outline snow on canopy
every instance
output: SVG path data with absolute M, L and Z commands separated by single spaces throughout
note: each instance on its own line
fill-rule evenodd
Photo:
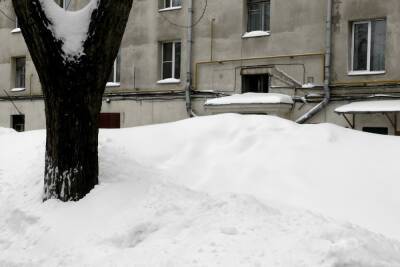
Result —
M 275 93 L 245 93 L 243 94 L 236 94 L 229 96 L 211 99 L 206 101 L 206 105 L 219 105 L 240 104 L 278 104 L 282 103 L 285 104 L 293 104 L 292 97 L 287 95 Z
M 340 113 L 367 113 L 390 112 L 400 112 L 400 100 L 377 100 L 375 101 L 368 101 L 354 102 L 340 107 L 335 109 L 335 112 Z
M 65 59 L 69 59 L 79 57 L 83 54 L 83 45 L 87 37 L 92 11 L 98 7 L 99 0 L 91 0 L 83 9 L 76 11 L 68 11 L 62 8 L 53 0 L 40 0 L 45 13 L 51 24 L 49 28 L 52 32 L 55 38 L 63 42 L 62 51 L 63 49 Z

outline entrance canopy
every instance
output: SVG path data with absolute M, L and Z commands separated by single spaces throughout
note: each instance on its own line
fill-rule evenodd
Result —
M 389 121 L 396 131 L 397 129 L 397 112 L 400 112 L 400 100 L 376 100 L 374 101 L 367 101 L 355 102 L 336 108 L 335 112 L 342 115 L 353 129 L 355 128 L 355 118 L 356 114 L 369 114 L 380 113 L 386 116 Z M 345 115 L 350 113 L 352 116 L 352 120 Z
M 389 113 L 400 112 L 400 100 L 378 100 L 374 101 L 370 101 L 354 102 L 340 107 L 335 109 L 335 112 L 341 114 L 345 114 L 368 113 Z
M 213 114 L 228 113 L 253 114 L 267 114 L 276 115 L 284 117 L 289 113 L 292 108 L 294 104 L 293 100 L 291 96 L 282 94 L 274 93 L 247 93 L 243 94 L 237 94 L 229 96 L 212 99 L 207 100 L 205 104 L 205 108 Z

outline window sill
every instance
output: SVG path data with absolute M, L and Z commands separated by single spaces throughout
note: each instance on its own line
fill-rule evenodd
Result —
M 20 33 L 21 31 L 21 29 L 20 28 L 16 28 L 12 30 L 11 33 Z
M 181 80 L 173 78 L 167 78 L 169 79 L 165 79 L 157 81 L 157 84 L 178 84 L 182 81 Z
M 175 6 L 177 7 L 173 7 L 163 8 L 158 10 L 159 12 L 163 12 L 177 10 L 179 10 L 183 7 L 181 6 Z
M 26 90 L 26 88 L 13 88 L 9 91 L 14 92 L 21 92 Z
M 351 76 L 355 76 L 370 75 L 379 75 L 386 74 L 386 71 L 351 71 L 347 73 L 349 74 L 347 75 Z
M 262 37 L 269 36 L 271 35 L 270 31 L 250 31 L 252 32 L 247 32 L 242 35 L 242 38 L 251 38 Z
M 119 87 L 120 85 L 120 83 L 118 82 L 108 82 L 106 85 L 106 87 Z

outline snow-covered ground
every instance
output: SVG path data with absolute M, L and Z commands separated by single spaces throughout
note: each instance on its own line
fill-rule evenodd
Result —
M 0 266 L 227 266 L 265 266 L 284 267 L 400 266 L 400 206 L 398 156 L 400 138 L 380 136 L 356 132 L 331 125 L 299 125 L 276 117 L 228 115 L 189 119 L 174 123 L 118 130 L 103 130 L 100 135 L 100 184 L 86 198 L 76 203 L 63 203 L 53 200 L 41 203 L 45 132 L 41 131 L 17 133 L 7 129 L 0 130 Z

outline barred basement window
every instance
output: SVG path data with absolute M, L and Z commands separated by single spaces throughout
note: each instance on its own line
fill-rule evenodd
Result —
M 182 42 L 179 41 L 175 42 L 168 42 L 162 43 L 162 59 L 161 66 L 162 80 L 169 79 L 175 79 L 179 80 L 180 79 L 180 75 L 181 67 L 180 69 L 181 59 L 181 43 Z
M 351 69 L 355 74 L 358 72 L 377 72 L 385 70 L 385 54 L 386 32 L 386 20 L 382 19 L 374 20 L 355 22 L 352 25 L 352 56 Z
M 247 30 L 248 32 L 257 31 L 270 31 L 270 0 L 247 0 L 248 17 Z
M 19 132 L 21 132 L 25 131 L 25 115 L 21 114 L 17 115 L 11 115 L 11 127 L 15 130 Z

